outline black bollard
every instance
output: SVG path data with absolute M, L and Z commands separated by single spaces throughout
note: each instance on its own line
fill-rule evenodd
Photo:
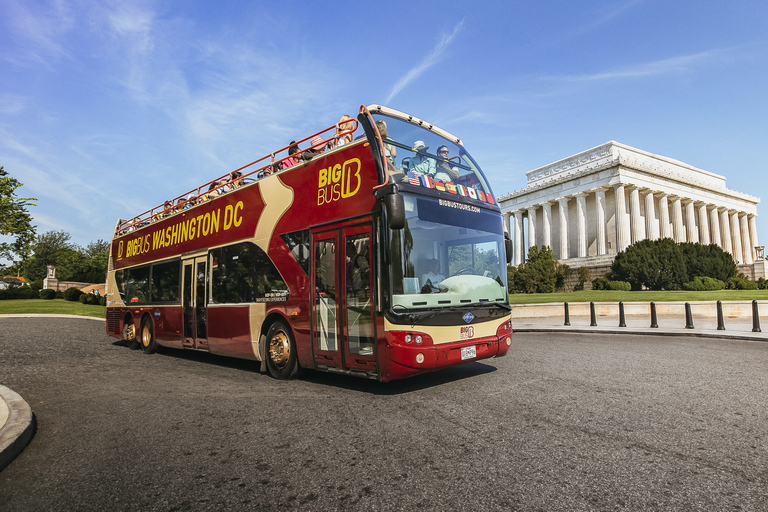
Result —
M 564 302 L 564 310 L 565 320 L 564 325 L 566 326 L 570 326 L 571 324 L 570 325 L 569 307 L 568 302 Z
M 724 324 L 724 320 L 722 306 L 722 302 L 718 300 L 717 303 L 717 320 L 718 324 L 717 326 L 717 330 L 726 330 Z
M 650 302 L 651 318 L 651 323 L 650 327 L 653 328 L 658 328 L 657 314 L 656 310 L 656 306 L 654 302 Z
M 756 300 L 753 300 L 752 304 L 753 320 L 753 327 L 752 332 L 761 332 L 759 316 L 758 308 L 758 304 Z
M 623 302 L 619 301 L 619 327 L 626 327 L 625 314 Z
M 694 328 L 693 321 L 690 304 L 686 301 L 685 306 L 686 320 L 686 324 L 685 328 L 688 329 L 692 329 Z
M 590 302 L 590 313 L 591 321 L 590 326 L 597 326 L 595 309 L 594 302 Z

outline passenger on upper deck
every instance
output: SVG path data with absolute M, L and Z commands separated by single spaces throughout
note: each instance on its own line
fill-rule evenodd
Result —
M 292 166 L 298 164 L 300 156 L 294 157 L 294 155 L 300 151 L 295 141 L 291 141 L 290 146 L 288 150 L 289 158 L 283 160 L 283 169 L 286 169 Z
M 325 149 L 326 144 L 324 139 L 320 136 L 316 136 L 311 139 L 310 144 L 310 148 L 305 151 L 301 157 L 305 160 L 310 160 L 316 156 L 323 153 Z
M 238 172 L 239 171 L 235 171 L 230 174 L 229 182 L 227 186 L 227 190 L 233 190 L 237 188 L 242 185 L 242 173 Z
M 396 170 L 395 159 L 397 155 L 397 148 L 386 142 L 392 140 L 388 135 L 386 122 L 383 120 L 377 120 L 376 125 L 381 136 L 384 148 L 385 156 L 392 170 Z
M 437 149 L 437 154 L 442 160 L 437 164 L 436 168 L 435 179 L 442 181 L 455 181 L 460 177 L 460 173 L 456 167 L 452 168 L 450 167 L 448 158 L 449 156 L 449 150 L 447 146 L 443 145 Z
M 352 133 L 348 133 L 340 137 L 340 133 L 352 130 L 354 127 L 354 122 L 351 117 L 347 115 L 343 115 L 340 120 L 337 128 L 336 137 L 336 148 L 353 141 Z
M 426 152 L 429 148 L 423 141 L 418 140 L 414 143 L 413 150 L 416 154 L 411 160 L 409 169 L 416 173 L 435 177 L 436 171 L 436 161 L 431 157 L 427 156 Z

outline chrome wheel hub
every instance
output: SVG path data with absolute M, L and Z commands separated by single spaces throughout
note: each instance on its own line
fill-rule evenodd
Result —
M 286 366 L 290 357 L 290 342 L 286 334 L 283 331 L 275 333 L 270 340 L 269 345 L 269 355 L 272 362 L 280 369 Z

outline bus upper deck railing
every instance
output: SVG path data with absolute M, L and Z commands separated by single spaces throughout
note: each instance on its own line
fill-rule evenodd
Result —
M 271 174 L 283 171 L 305 160 L 303 156 L 308 153 L 314 156 L 315 152 L 326 148 L 337 148 L 345 143 L 341 142 L 357 130 L 358 121 L 345 115 L 339 122 L 234 170 L 164 203 L 140 214 L 132 219 L 118 221 L 113 237 L 117 237 L 178 213 L 188 208 L 235 189 L 244 184 L 256 181 Z M 334 135 L 327 140 L 322 136 L 333 129 Z M 299 145 L 310 140 L 310 145 L 304 149 L 299 149 Z M 298 150 L 292 154 L 287 153 L 293 146 Z M 266 161 L 262 166 L 253 167 Z M 285 151 L 286 155 L 278 157 Z

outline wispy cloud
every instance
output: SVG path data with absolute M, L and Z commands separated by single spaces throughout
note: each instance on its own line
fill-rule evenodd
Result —
M 728 53 L 731 49 L 714 49 L 694 54 L 680 56 L 621 67 L 615 69 L 591 74 L 566 76 L 565 80 L 569 82 L 589 82 L 667 75 L 693 71 L 702 65 L 716 60 Z
M 428 69 L 438 62 L 444 52 L 448 47 L 456 36 L 464 22 L 463 18 L 454 28 L 451 34 L 447 35 L 443 34 L 439 41 L 429 54 L 416 66 L 410 70 L 402 77 L 398 81 L 387 99 L 386 103 L 390 103 L 393 98 L 404 88 L 410 83 L 415 80 Z
M 577 33 L 581 34 L 589 32 L 607 23 L 622 14 L 636 5 L 641 3 L 645 0 L 630 0 L 630 1 L 619 6 L 601 16 L 598 17 L 591 22 L 584 25 Z
M 0 52 L 1 59 L 20 65 L 25 65 L 31 63 L 41 63 L 46 64 L 50 59 L 71 58 L 63 41 L 65 34 L 75 26 L 75 18 L 66 4 L 62 2 L 56 2 L 43 10 L 28 2 L 12 0 L 8 0 L 3 6 L 4 25 L 12 38 L 18 40 L 21 44 L 14 45 L 14 52 Z

